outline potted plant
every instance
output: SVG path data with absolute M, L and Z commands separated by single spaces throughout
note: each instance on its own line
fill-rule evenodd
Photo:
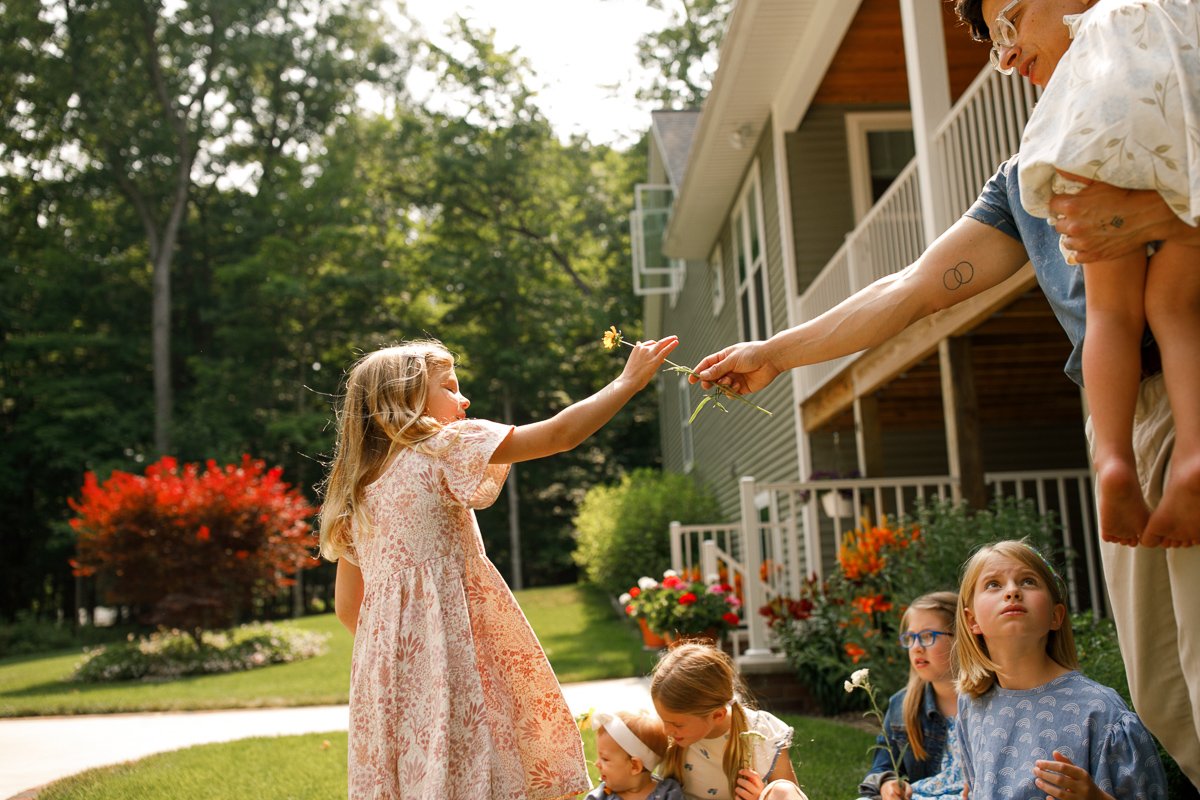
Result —
M 685 580 L 672 570 L 667 570 L 661 582 L 646 578 L 640 579 L 637 596 L 630 590 L 630 601 L 626 607 L 626 613 L 644 620 L 650 631 L 664 637 L 668 643 L 679 637 L 707 637 L 716 641 L 723 632 L 740 624 L 739 610 L 741 603 L 733 587 L 714 578 L 707 582 Z
M 627 616 L 636 619 L 642 634 L 644 647 L 648 649 L 659 649 L 666 646 L 667 642 L 664 638 L 649 627 L 646 615 L 647 611 L 656 598 L 656 592 L 661 587 L 658 581 L 649 577 L 643 577 L 638 580 L 638 585 L 630 588 L 628 592 L 623 593 L 619 598 Z
M 830 490 L 820 493 L 819 497 L 823 511 L 830 518 L 854 517 L 853 493 L 851 489 L 844 488 L 835 490 Z M 845 479 L 853 479 L 862 477 L 856 468 L 846 473 L 837 470 L 829 471 L 816 471 L 809 476 L 808 481 L 819 481 Z M 805 491 L 800 494 L 801 501 L 806 503 L 809 498 L 809 493 Z

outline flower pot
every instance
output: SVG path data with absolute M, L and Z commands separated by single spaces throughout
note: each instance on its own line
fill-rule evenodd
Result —
M 663 637 L 651 630 L 643 617 L 639 617 L 638 622 L 642 635 L 645 648 L 657 650 L 667 646 L 667 640 Z
M 831 518 L 844 518 L 853 516 L 853 507 L 851 498 L 846 497 L 836 490 L 831 490 L 820 495 L 821 504 L 826 515 Z

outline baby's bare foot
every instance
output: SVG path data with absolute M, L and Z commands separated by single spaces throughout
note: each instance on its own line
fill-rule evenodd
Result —
M 1146 527 L 1150 512 L 1141 491 L 1137 478 L 1136 470 L 1132 465 L 1122 461 L 1112 460 L 1097 468 L 1097 472 L 1100 536 L 1105 541 L 1136 547 Z
M 1142 538 L 1143 543 L 1153 543 L 1168 547 L 1184 547 L 1200 545 L 1200 462 L 1190 467 L 1177 461 L 1172 466 L 1170 478 L 1161 501 L 1150 517 Z

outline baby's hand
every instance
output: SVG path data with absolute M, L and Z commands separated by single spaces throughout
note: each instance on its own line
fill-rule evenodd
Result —
M 1056 750 L 1053 754 L 1054 760 L 1040 760 L 1035 763 L 1034 773 L 1037 787 L 1047 793 L 1047 798 L 1085 798 L 1085 800 L 1115 800 L 1112 796 L 1098 788 L 1086 770 L 1073 764 L 1068 757 Z
M 658 341 L 650 340 L 635 344 L 621 375 L 621 378 L 630 383 L 636 391 L 640 391 L 648 385 L 664 362 L 668 354 L 678 346 L 679 342 L 676 336 L 672 335 Z
M 756 800 L 762 793 L 765 786 L 759 774 L 755 771 L 751 769 L 740 769 L 736 789 L 736 797 L 740 800 Z

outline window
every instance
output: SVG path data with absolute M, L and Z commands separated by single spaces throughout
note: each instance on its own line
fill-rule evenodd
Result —
M 764 339 L 771 335 L 766 263 L 764 248 L 764 233 L 759 165 L 756 160 L 735 207 L 731 222 L 732 253 L 736 268 L 737 289 L 740 333 L 744 341 Z
M 724 302 L 724 283 L 723 260 L 720 244 L 718 244 L 709 259 L 709 269 L 712 299 L 713 316 L 717 316 L 723 308 Z
M 915 147 L 911 127 L 911 114 L 907 112 L 873 112 L 846 114 L 846 123 L 852 198 L 856 222 L 862 218 L 915 156 Z
M 688 423 L 692 413 L 691 398 L 691 388 L 686 375 L 680 374 L 677 385 L 680 418 L 682 465 L 682 471 L 686 473 L 692 470 L 694 459 L 694 449 L 691 425 Z

